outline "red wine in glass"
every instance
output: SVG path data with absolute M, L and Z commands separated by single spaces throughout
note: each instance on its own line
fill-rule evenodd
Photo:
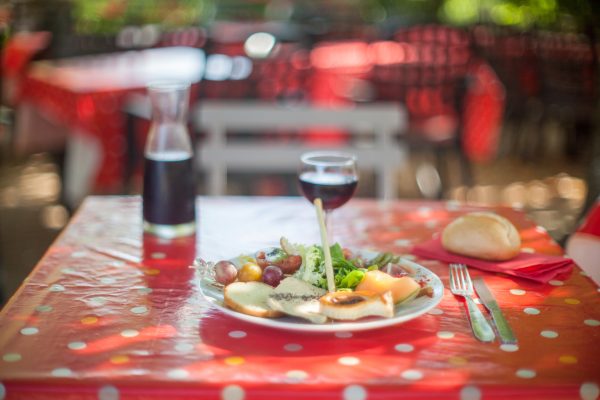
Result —
M 358 177 L 356 165 L 356 157 L 353 155 L 335 151 L 319 151 L 306 153 L 301 156 L 301 164 L 298 176 L 300 189 L 304 196 L 312 203 L 317 198 L 321 199 L 325 213 L 325 224 L 327 228 L 327 234 L 332 240 L 330 216 L 331 211 L 338 208 L 351 199 L 355 192 L 358 182 Z
M 333 210 L 345 204 L 353 195 L 356 189 L 358 181 L 357 177 L 352 175 L 347 175 L 336 173 L 318 173 L 310 172 L 304 172 L 299 175 L 299 181 L 301 190 L 304 196 L 312 202 L 317 198 L 321 198 L 324 210 Z

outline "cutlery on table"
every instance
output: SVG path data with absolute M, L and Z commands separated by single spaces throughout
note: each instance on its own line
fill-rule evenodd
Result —
M 517 340 L 511 328 L 498 305 L 497 301 L 489 290 L 483 278 L 474 278 L 473 283 L 475 290 L 481 301 L 491 314 L 499 336 L 502 343 L 505 344 L 516 344 Z
M 474 293 L 472 282 L 469 274 L 466 265 L 462 264 L 450 264 L 450 289 L 453 294 L 464 297 L 465 299 L 470 322 L 475 337 L 481 341 L 488 342 L 494 340 L 495 336 L 493 330 L 471 297 Z

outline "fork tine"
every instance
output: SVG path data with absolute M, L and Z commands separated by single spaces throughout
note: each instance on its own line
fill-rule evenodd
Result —
M 456 288 L 454 276 L 454 264 L 450 264 L 449 267 L 449 272 L 450 270 L 449 276 L 450 286 L 452 291 L 456 290 Z
M 472 294 L 474 292 L 473 290 L 473 286 L 468 269 L 469 268 L 465 265 L 464 264 L 464 268 L 467 284 L 467 288 L 468 292 Z
M 460 270 L 460 283 L 463 290 L 466 291 L 468 290 L 467 286 L 467 281 L 465 277 L 465 269 L 463 266 L 463 264 L 459 264 L 457 265 L 459 272 Z

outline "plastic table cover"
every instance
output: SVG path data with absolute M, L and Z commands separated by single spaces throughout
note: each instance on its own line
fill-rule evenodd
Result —
M 530 399 L 598 399 L 600 379 L 600 291 L 577 266 L 571 274 L 544 285 L 471 269 L 472 276 L 484 276 L 518 338 L 518 345 L 485 344 L 477 341 L 471 333 L 462 302 L 447 290 L 441 303 L 427 314 L 396 326 L 360 332 L 304 333 L 261 327 L 229 317 L 208 305 L 201 297 L 193 270 L 187 267 L 196 255 L 211 260 L 229 258 L 277 243 L 281 235 L 300 243 L 319 243 L 319 234 L 314 209 L 302 198 L 198 198 L 199 229 L 195 237 L 166 241 L 142 235 L 140 197 L 90 197 L 0 314 L 0 399 L 184 399 L 199 398 L 244 399 L 285 398 L 388 399 L 392 398 L 505 399 L 512 395 Z M 344 246 L 407 254 L 414 243 L 431 238 L 456 216 L 476 208 L 455 203 L 416 201 L 377 201 L 356 198 L 333 214 L 334 238 Z M 523 238 L 523 250 L 559 254 L 563 251 L 542 228 L 526 218 L 521 211 L 498 207 L 495 211 L 513 220 Z M 448 286 L 447 264 L 416 259 L 441 277 Z

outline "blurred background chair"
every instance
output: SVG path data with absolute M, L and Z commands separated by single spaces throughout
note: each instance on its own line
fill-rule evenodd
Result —
M 391 41 L 373 42 L 371 48 L 374 63 L 369 78 L 374 86 L 374 99 L 396 101 L 406 105 L 410 121 L 407 134 L 400 136 L 400 140 L 406 141 L 413 150 L 433 152 L 434 156 L 434 169 L 429 163 L 418 166 L 415 177 L 423 195 L 440 199 L 452 185 L 469 186 L 473 184 L 473 174 L 471 168 L 471 158 L 481 160 L 493 153 L 497 141 L 494 137 L 499 129 L 503 106 L 502 90 L 492 70 L 483 66 L 482 61 L 475 58 L 472 52 L 470 37 L 466 31 L 439 25 L 424 25 L 398 30 Z M 480 106 L 482 100 L 487 102 L 484 108 Z M 482 124 L 482 117 L 488 120 Z M 475 95 L 480 101 L 474 101 Z
M 501 155 L 516 154 L 524 160 L 529 160 L 535 147 L 535 136 L 528 133 L 533 129 L 539 129 L 542 122 L 543 108 L 540 90 L 539 59 L 536 55 L 532 32 L 511 27 L 481 24 L 471 28 L 474 50 L 479 57 L 487 61 L 494 70 L 505 87 L 505 117 L 503 121 L 506 128 L 502 146 L 499 150 Z
M 543 123 L 556 123 L 560 121 L 563 135 L 561 139 L 563 151 L 571 158 L 582 157 L 590 158 L 591 139 L 596 129 L 593 125 L 596 121 L 595 114 L 598 109 L 599 94 L 598 79 L 598 52 L 592 31 L 591 37 L 585 33 L 537 32 L 534 37 L 535 49 L 539 61 L 540 93 L 543 106 Z M 530 147 L 535 151 L 536 159 L 540 159 L 544 154 L 546 139 L 541 128 L 535 136 L 535 140 Z

